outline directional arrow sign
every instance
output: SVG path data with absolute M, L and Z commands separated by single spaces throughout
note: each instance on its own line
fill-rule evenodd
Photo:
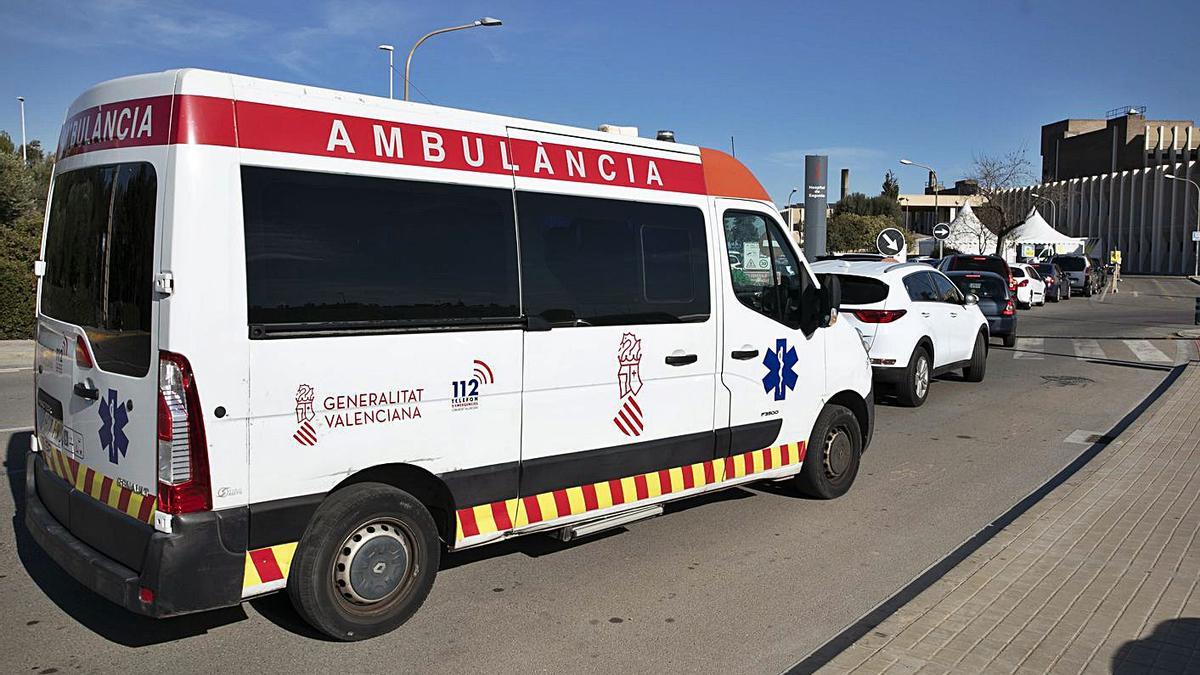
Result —
M 878 251 L 882 254 L 888 256 L 894 256 L 899 254 L 905 250 L 905 240 L 902 232 L 896 228 L 886 228 L 878 234 L 876 242 Z
M 943 240 L 947 239 L 951 231 L 948 223 L 939 223 L 933 228 L 932 235 L 938 240 Z

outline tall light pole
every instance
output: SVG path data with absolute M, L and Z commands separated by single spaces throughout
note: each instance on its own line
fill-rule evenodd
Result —
M 389 99 L 394 98 L 393 92 L 394 80 L 394 46 L 389 44 L 380 44 L 377 49 L 385 51 L 388 53 L 388 64 L 389 76 L 388 91 Z
M 1055 202 L 1049 198 L 1043 197 L 1036 193 L 1029 193 L 1033 198 L 1042 200 L 1047 202 L 1051 205 L 1052 211 L 1052 219 L 1051 224 L 1056 230 L 1056 221 L 1057 207 Z
M 899 162 L 903 165 L 920 167 L 929 171 L 933 179 L 934 199 L 934 226 L 936 227 L 938 219 L 938 192 L 939 184 L 936 170 L 929 166 L 914 162 L 908 159 L 900 159 Z M 943 240 L 938 239 L 938 250 L 939 258 L 944 257 L 943 244 Z
M 785 207 L 787 211 L 787 224 L 790 230 L 794 230 L 791 213 L 792 213 L 792 197 L 798 190 L 798 188 L 793 188 L 789 193 Z
M 1176 176 L 1172 174 L 1164 174 L 1164 178 L 1185 182 L 1197 188 L 1197 215 L 1196 232 L 1193 236 L 1195 240 L 1195 263 L 1194 276 L 1200 276 L 1200 185 L 1194 181 L 1186 178 Z
M 25 112 L 24 107 L 25 98 L 22 96 L 18 96 L 17 99 L 19 103 L 20 113 L 21 136 L 22 150 L 22 160 L 23 164 L 27 165 L 27 147 L 25 123 Z
M 440 34 L 483 26 L 490 27 L 498 26 L 502 25 L 502 21 L 492 17 L 483 17 L 471 23 L 435 30 L 425 35 L 416 42 L 410 51 L 406 60 L 404 78 L 404 100 L 409 101 L 410 68 L 413 55 L 416 50 L 424 41 L 433 36 Z

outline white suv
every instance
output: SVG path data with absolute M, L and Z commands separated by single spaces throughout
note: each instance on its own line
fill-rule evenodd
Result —
M 977 382 L 984 380 L 989 336 L 987 320 L 977 306 L 978 298 L 969 294 L 964 296 L 950 280 L 940 272 L 920 263 L 830 261 L 813 264 L 814 273 L 836 275 L 841 281 L 841 315 L 858 330 L 868 351 L 876 382 L 894 385 L 901 404 L 915 407 L 925 403 L 931 378 L 961 368 L 966 381 Z

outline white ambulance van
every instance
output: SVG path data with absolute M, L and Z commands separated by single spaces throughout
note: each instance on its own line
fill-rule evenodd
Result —
M 800 492 L 834 498 L 851 487 L 873 428 L 871 372 L 860 338 L 837 314 L 837 283 L 821 284 L 794 246 L 761 184 L 736 160 L 717 150 L 198 70 L 179 70 L 115 80 L 90 89 L 73 103 L 61 134 L 39 274 L 35 437 L 27 468 L 26 527 L 53 559 L 83 585 L 134 613 L 162 617 L 221 607 L 285 587 L 299 612 L 318 629 L 338 639 L 357 640 L 388 632 L 412 616 L 430 591 L 443 553 L 533 532 L 576 536 L 657 514 L 663 503 L 757 480 L 791 478 Z

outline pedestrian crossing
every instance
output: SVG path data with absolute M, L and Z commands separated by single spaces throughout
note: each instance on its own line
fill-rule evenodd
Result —
M 1188 340 L 1103 338 L 1053 338 L 1031 337 L 1018 339 L 1012 351 L 1012 358 L 1019 360 L 1044 360 L 1047 356 L 1072 357 L 1091 360 L 1129 362 L 1163 366 L 1169 366 L 1187 361 L 1193 354 L 1193 342 Z

